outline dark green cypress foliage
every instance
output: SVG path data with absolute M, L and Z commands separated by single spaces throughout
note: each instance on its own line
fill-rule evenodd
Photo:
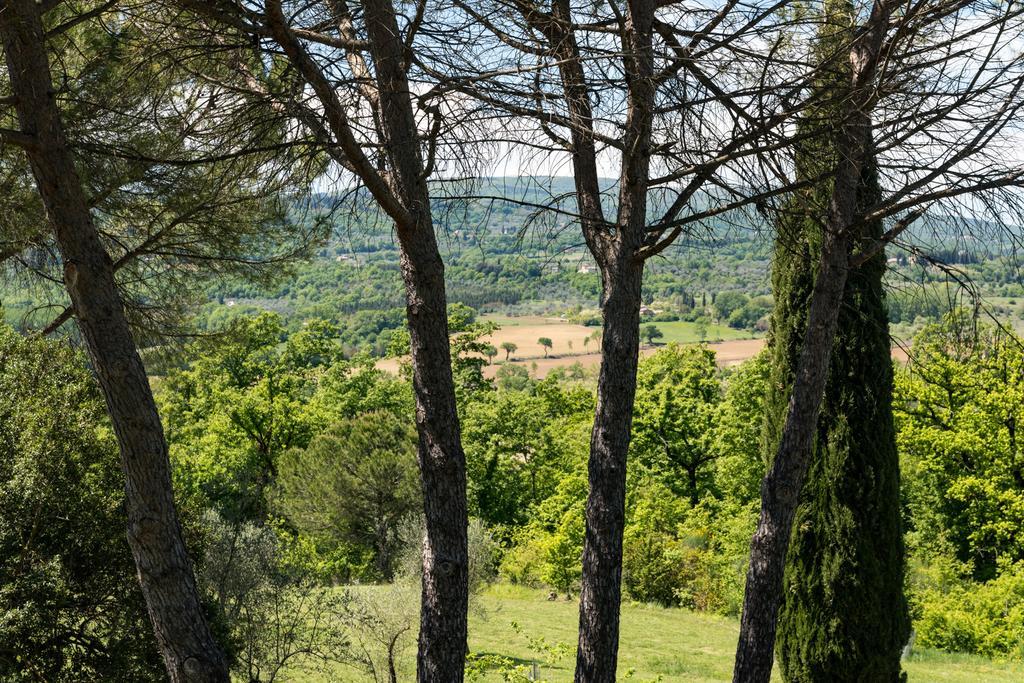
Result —
M 785 597 L 778 620 L 777 648 L 784 679 L 790 683 L 860 681 L 891 683 L 900 679 L 900 653 L 909 633 L 909 619 L 903 591 L 904 551 L 899 504 L 899 471 L 891 406 L 893 380 L 887 315 L 882 282 L 886 258 L 882 252 L 849 274 L 818 429 L 817 443 L 796 514 L 784 581 Z M 775 300 L 769 344 L 772 362 L 765 435 L 765 451 L 771 458 L 778 442 L 806 324 L 807 309 L 820 251 L 822 224 L 831 187 L 825 180 L 796 195 L 778 225 L 772 279 Z M 834 97 L 846 76 L 842 48 L 850 34 L 852 11 L 848 2 L 828 0 L 818 49 L 824 64 L 836 64 L 819 79 L 820 104 L 804 114 L 803 130 L 821 132 L 798 152 L 797 174 L 812 179 L 834 166 L 837 151 L 830 146 L 828 131 L 835 125 L 840 98 Z M 874 160 L 869 158 L 862 175 L 861 206 L 874 204 L 880 193 Z M 864 226 L 856 241 L 863 245 L 881 236 L 882 224 L 878 222 Z

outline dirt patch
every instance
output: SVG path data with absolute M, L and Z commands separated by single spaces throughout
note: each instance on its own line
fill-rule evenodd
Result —
M 498 331 L 489 341 L 497 347 L 504 341 L 510 341 L 517 344 L 519 348 L 511 357 L 511 364 L 526 366 L 538 378 L 543 378 L 555 368 L 568 367 L 578 363 L 588 369 L 598 367 L 601 357 L 599 353 L 569 352 L 568 341 L 573 340 L 573 352 L 583 348 L 582 339 L 593 332 L 594 328 L 564 323 L 508 326 Z M 724 367 L 736 365 L 754 356 L 764 347 L 766 340 L 762 339 L 733 340 L 706 344 L 715 353 L 718 365 Z M 394 373 L 398 373 L 399 359 L 382 359 L 375 365 L 381 369 Z M 500 351 L 495 363 L 484 368 L 484 375 L 489 378 L 494 376 L 504 360 L 504 351 Z M 535 340 L 542 336 L 552 339 L 554 349 L 547 358 L 543 357 L 543 349 Z M 899 345 L 893 345 L 892 357 L 900 363 L 907 363 L 907 353 Z M 664 347 L 645 347 L 641 349 L 641 356 L 647 356 Z M 592 340 L 589 345 L 596 344 Z
M 541 322 L 532 324 L 509 325 L 500 329 L 485 339 L 499 349 L 498 359 L 505 359 L 505 353 L 501 348 L 501 343 L 514 343 L 517 348 L 511 355 L 512 360 L 545 359 L 545 349 L 538 341 L 541 337 L 550 339 L 553 345 L 547 352 L 547 356 L 562 356 L 576 354 L 584 354 L 588 348 L 596 348 L 597 340 L 586 341 L 598 328 L 561 322 Z
M 512 364 L 526 366 L 539 378 L 545 377 L 552 369 L 571 366 L 579 362 L 584 368 L 596 368 L 600 363 L 601 354 L 597 353 L 553 353 L 545 359 L 542 354 L 543 348 L 534 340 L 541 336 L 550 337 L 554 343 L 553 348 L 557 350 L 559 345 L 554 334 L 550 333 L 553 328 L 559 328 L 562 349 L 568 350 L 567 340 L 580 338 L 578 330 L 586 330 L 584 337 L 596 328 L 564 324 L 502 328 L 496 335 L 501 340 L 494 346 L 498 346 L 503 341 L 511 341 L 519 345 L 518 338 L 524 342 L 510 360 Z M 709 343 L 708 347 L 715 352 L 718 365 L 731 366 L 742 362 L 757 354 L 764 347 L 765 339 L 753 339 Z M 390 358 L 378 361 L 375 367 L 394 373 L 398 373 L 399 359 Z M 500 352 L 494 364 L 485 367 L 484 375 L 492 378 L 503 363 L 504 352 Z M 662 347 L 645 347 L 641 349 L 641 356 L 650 355 Z M 538 350 L 538 355 L 532 357 L 522 354 L 523 347 Z M 524 330 L 519 336 L 513 336 L 506 334 L 515 329 Z M 532 337 L 534 344 L 528 343 Z M 574 348 L 578 346 L 575 340 Z

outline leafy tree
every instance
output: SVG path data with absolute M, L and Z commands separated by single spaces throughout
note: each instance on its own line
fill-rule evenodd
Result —
M 511 354 L 516 352 L 518 350 L 518 346 L 512 342 L 503 342 L 500 348 L 506 352 L 506 362 L 510 359 Z
M 300 531 L 333 548 L 348 544 L 371 550 L 376 576 L 385 580 L 393 579 L 400 543 L 399 532 L 402 521 L 420 506 L 415 459 L 416 436 L 408 422 L 387 413 L 374 412 L 336 424 L 312 440 L 307 448 L 290 450 L 280 458 L 276 502 L 284 516 Z
M 765 473 L 765 455 L 762 445 L 768 379 L 771 367 L 769 354 L 764 351 L 735 368 L 726 378 L 724 397 L 718 407 L 714 448 L 719 455 L 715 463 L 715 487 L 724 499 L 746 504 L 756 501 L 759 496 L 760 485 Z
M 340 356 L 340 348 L 329 346 L 330 327 L 312 324 L 292 338 L 285 335 L 281 319 L 272 313 L 238 321 L 208 353 L 200 355 L 188 368 L 172 372 L 161 387 L 161 401 L 177 476 L 187 494 L 215 507 L 228 521 L 261 520 L 267 512 L 266 496 L 276 476 L 280 454 L 293 447 L 304 447 L 324 421 L 309 407 L 316 379 L 325 369 L 319 365 L 311 367 L 307 363 L 321 361 L 321 354 Z
M 920 561 L 949 556 L 959 566 L 959 575 L 979 581 L 993 580 L 1004 566 L 1024 561 L 1024 538 L 1017 532 L 1024 523 L 1024 459 L 1021 452 L 1019 429 L 1024 416 L 1024 358 L 1020 340 L 997 328 L 978 324 L 961 311 L 949 315 L 942 323 L 926 326 L 914 340 L 915 364 L 898 375 L 895 400 L 900 451 L 905 471 L 905 497 L 911 520 L 907 538 Z
M 714 446 L 715 420 L 721 396 L 714 353 L 705 347 L 670 345 L 642 361 L 638 370 L 633 449 L 638 464 L 665 484 L 678 495 L 686 495 L 693 506 L 697 504 L 703 492 L 711 488 L 713 471 L 708 465 L 720 454 Z
M 202 506 L 214 506 L 227 521 L 261 520 L 267 512 L 267 494 L 275 481 L 280 455 L 292 448 L 305 448 L 311 438 L 331 424 L 368 411 L 385 411 L 408 415 L 413 411 L 410 385 L 375 368 L 368 355 L 343 360 L 334 325 L 312 319 L 294 333 L 288 334 L 279 315 L 264 313 L 252 318 L 241 318 L 216 338 L 191 347 L 192 361 L 186 368 L 172 370 L 161 384 L 158 396 L 167 428 L 179 489 Z
M 498 349 L 491 344 L 486 344 L 483 349 L 483 353 L 487 356 L 489 364 L 493 364 L 493 358 L 498 355 Z
M 655 325 L 646 325 L 641 330 L 641 337 L 647 341 L 648 345 L 653 345 L 655 340 L 664 337 L 664 333 Z
M 547 337 L 539 337 L 538 342 L 543 348 L 545 357 L 547 357 L 549 349 L 552 349 L 553 343 L 551 339 Z
M 161 681 L 165 676 L 124 534 L 123 477 L 118 467 L 117 444 L 104 411 L 102 396 L 84 366 L 84 359 L 63 345 L 35 338 L 23 339 L 6 326 L 0 326 L 0 447 L 0 678 L 7 681 Z
M 743 308 L 750 299 L 745 293 L 735 291 L 718 292 L 714 298 L 712 306 L 716 319 L 721 322 L 726 322 L 734 312 Z
M 516 391 L 527 391 L 536 381 L 531 377 L 529 369 L 521 365 L 509 364 L 504 364 L 498 370 L 495 377 L 498 388 L 503 391 L 507 390 Z
M 483 377 L 483 368 L 486 362 L 481 356 L 491 357 L 489 352 L 495 348 L 489 342 L 483 341 L 498 329 L 498 325 L 489 321 L 476 321 L 476 310 L 461 304 L 452 304 L 449 308 L 448 328 L 451 334 L 450 347 L 453 376 L 460 401 L 465 401 L 470 393 L 493 389 L 492 383 Z
M 740 505 L 731 501 L 720 501 L 706 496 L 698 507 L 690 510 L 677 532 L 686 549 L 683 554 L 683 584 L 679 591 L 680 603 L 689 608 L 723 614 L 735 617 L 740 614 L 744 598 L 744 580 L 749 560 L 749 542 L 758 518 L 757 504 Z
M 571 591 L 580 574 L 580 561 L 585 503 L 587 492 L 586 453 L 593 406 L 592 402 L 586 415 L 574 415 L 553 421 L 544 432 L 541 446 L 557 469 L 547 494 L 530 505 L 530 514 L 525 524 L 510 531 L 510 547 L 502 559 L 501 573 L 513 581 L 523 583 L 557 585 L 558 590 Z
M 562 387 L 554 376 L 521 389 L 482 394 L 466 406 L 463 417 L 463 433 L 466 446 L 469 498 L 472 512 L 491 527 L 518 525 L 528 523 L 531 507 L 551 495 L 560 476 L 565 473 L 567 454 L 564 446 L 552 438 L 555 432 L 566 428 L 566 421 L 586 420 L 592 412 L 592 395 L 588 390 L 577 387 Z
M 771 300 L 767 297 L 756 297 L 749 300 L 742 306 L 732 311 L 727 320 L 729 326 L 738 329 L 755 329 L 765 316 L 771 309 Z

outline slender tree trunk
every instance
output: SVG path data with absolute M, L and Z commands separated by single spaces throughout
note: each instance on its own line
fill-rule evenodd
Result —
M 106 401 L 120 446 L 125 483 L 129 541 L 148 611 L 171 682 L 228 681 L 226 660 L 209 632 L 182 537 L 172 494 L 167 446 L 146 374 L 131 335 L 114 279 L 112 263 L 97 234 L 65 135 L 52 86 L 39 5 L 33 0 L 0 1 L 0 26 L 9 76 L 22 131 L 36 139 L 27 154 L 65 265 L 65 283 Z
M 603 273 L 604 284 L 602 358 L 598 384 L 597 408 L 592 432 L 588 467 L 589 491 L 586 508 L 586 530 L 583 555 L 578 647 L 575 677 L 576 683 L 614 683 L 616 675 L 621 593 L 622 546 L 624 526 L 627 455 L 630 441 L 639 348 L 639 311 L 643 264 L 629 254 L 618 258 L 608 265 L 613 273 Z
M 400 266 L 406 293 L 418 435 L 418 456 L 425 520 L 417 679 L 422 682 L 457 683 L 463 680 L 467 643 L 468 575 L 466 473 L 455 396 L 448 331 L 444 269 L 432 223 L 427 167 L 424 161 L 406 69 L 407 54 L 391 0 L 361 0 L 373 70 L 364 62 L 362 53 L 347 53 L 348 62 L 370 82 L 382 152 L 386 161 L 386 174 L 370 161 L 351 128 L 335 87 L 292 32 L 280 0 L 266 2 L 269 31 L 314 91 L 323 108 L 324 121 L 334 139 L 321 139 L 327 152 L 354 170 L 395 225 L 401 252 Z M 341 26 L 350 28 L 352 19 L 345 4 L 329 0 L 324 4 Z
M 422 485 L 426 532 L 424 541 L 420 627 L 418 645 L 417 679 L 423 683 L 457 683 L 463 680 L 467 645 L 468 567 L 466 472 L 452 374 L 443 261 L 439 252 L 431 216 L 430 197 L 405 68 L 406 53 L 391 0 L 364 0 L 365 19 L 379 86 L 380 107 L 387 150 L 394 173 L 390 176 L 394 191 L 413 219 L 407 224 L 398 224 L 397 232 L 401 248 L 401 271 L 405 282 L 419 441 L 418 456 Z
M 429 233 L 430 239 L 403 240 L 402 270 L 406 283 L 407 309 L 412 348 L 413 380 L 417 406 L 416 415 L 419 438 L 418 455 L 422 484 L 426 531 L 423 550 L 423 565 L 417 679 L 422 682 L 451 683 L 462 681 L 467 642 L 468 578 L 467 519 L 465 458 L 462 448 L 452 375 L 447 323 L 443 265 L 433 238 L 432 225 L 421 225 L 420 230 Z
M 625 71 L 629 75 L 627 109 L 623 142 L 624 154 L 620 172 L 617 214 L 613 235 L 603 231 L 600 208 L 588 210 L 587 197 L 599 195 L 594 157 L 588 157 L 586 164 L 576 162 L 576 169 L 585 178 L 594 173 L 594 177 L 588 184 L 577 177 L 579 213 L 593 218 L 584 222 L 584 234 L 602 272 L 602 314 L 604 329 L 596 411 L 588 467 L 589 491 L 586 509 L 586 530 L 583 555 L 578 648 L 575 683 L 614 683 L 616 678 L 620 617 L 622 557 L 627 459 L 635 398 L 640 336 L 639 326 L 644 260 L 638 255 L 646 237 L 651 142 L 655 88 L 652 31 L 655 9 L 654 0 L 635 0 L 627 4 L 626 29 L 623 42 Z M 589 102 L 579 60 L 571 63 L 580 72 L 575 74 L 562 67 L 567 94 L 581 99 L 575 116 L 590 125 Z M 577 140 L 576 157 L 593 150 L 591 140 Z M 572 22 L 568 3 L 562 2 L 562 21 Z
M 742 614 L 740 638 L 734 672 L 734 683 L 769 683 L 772 668 L 777 614 L 781 599 L 781 590 L 786 555 L 799 495 L 811 456 L 836 327 L 849 267 L 849 239 L 843 234 L 827 233 L 824 240 L 819 273 L 812 295 L 806 332 L 780 443 L 772 465 L 761 485 L 762 511 L 753 539 Z

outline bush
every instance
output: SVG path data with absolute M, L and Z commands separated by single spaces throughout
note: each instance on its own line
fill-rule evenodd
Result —
M 628 596 L 635 600 L 735 616 L 740 613 L 751 536 L 757 519 L 758 503 L 742 505 L 707 497 L 691 509 L 683 498 L 674 497 L 664 484 L 642 479 L 633 489 L 641 492 L 633 503 L 624 536 L 623 585 Z
M 623 585 L 628 597 L 641 602 L 655 602 L 665 606 L 678 606 L 680 602 L 680 591 L 684 584 L 685 565 L 684 560 L 685 548 L 676 540 L 664 534 L 633 528 L 625 533 L 623 553 Z
M 328 587 L 321 586 L 303 564 L 289 561 L 298 555 L 291 551 L 289 536 L 251 522 L 228 523 L 216 511 L 208 510 L 204 517 L 207 547 L 198 575 L 200 586 L 215 599 L 219 620 L 227 624 L 230 654 L 234 661 L 233 671 L 252 683 L 275 680 L 285 668 L 323 671 L 326 664 L 349 660 L 348 638 L 337 615 L 348 610 L 349 596 Z
M 522 527 L 513 539 L 514 546 L 504 554 L 499 570 L 501 575 L 513 583 L 535 586 L 546 585 L 570 597 L 577 587 L 581 574 L 581 561 L 585 524 L 582 510 L 578 507 L 571 507 L 563 512 L 558 522 L 549 528 L 538 522 Z
M 542 580 L 556 590 L 570 597 L 581 577 L 581 562 L 585 525 L 583 517 L 575 508 L 565 513 L 560 523 L 553 533 L 548 534 L 540 540 L 543 560 L 540 576 Z
M 680 603 L 693 609 L 731 616 L 738 616 L 742 607 L 745 578 L 749 556 L 749 545 L 756 524 L 759 505 L 755 503 L 744 505 L 722 503 L 712 499 L 706 499 L 691 511 L 680 529 L 680 537 L 686 549 L 684 557 L 683 585 L 679 592 Z
M 675 497 L 669 487 L 648 476 L 633 487 L 636 492 L 624 535 L 623 554 L 623 584 L 626 594 L 632 599 L 643 602 L 656 602 L 666 606 L 677 606 L 680 602 L 679 592 L 684 584 L 684 549 L 678 538 L 678 530 L 686 514 L 686 506 L 682 498 Z
M 999 577 L 984 583 L 959 583 L 944 587 L 930 587 L 914 594 L 913 601 L 916 618 L 917 643 L 925 647 L 995 657 L 1024 658 L 1024 564 L 1018 564 L 1003 571 Z

